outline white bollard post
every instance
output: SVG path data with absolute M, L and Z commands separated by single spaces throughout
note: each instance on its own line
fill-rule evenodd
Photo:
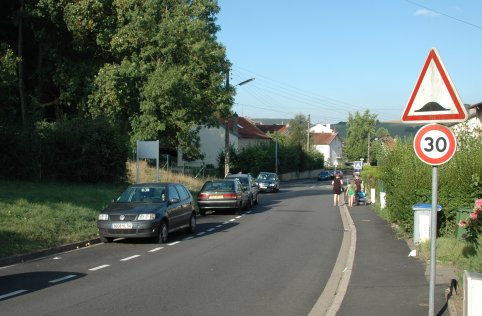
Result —
M 370 202 L 372 203 L 372 204 L 376 202 L 376 197 L 375 188 L 371 188 Z
M 380 208 L 383 209 L 386 207 L 386 199 L 385 201 L 386 193 L 384 192 L 380 192 Z

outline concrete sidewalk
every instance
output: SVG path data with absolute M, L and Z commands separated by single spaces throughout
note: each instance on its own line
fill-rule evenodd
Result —
M 429 269 L 427 265 L 417 258 L 407 256 L 411 250 L 406 241 L 397 239 L 394 232 L 389 223 L 377 216 L 370 206 L 354 206 L 347 209 L 356 229 L 356 248 L 350 280 L 341 305 L 336 315 L 428 315 L 429 309 Z M 446 299 L 446 291 L 455 275 L 451 269 L 437 269 L 436 274 L 435 299 L 434 310 L 436 315 L 454 315 Z M 348 207 L 344 204 L 342 208 Z

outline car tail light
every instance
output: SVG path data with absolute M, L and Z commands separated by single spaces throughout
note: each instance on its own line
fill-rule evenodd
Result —
M 236 199 L 237 197 L 238 196 L 234 193 L 231 193 L 227 194 L 223 194 L 223 197 L 226 199 Z
M 209 194 L 203 193 L 199 193 L 198 195 L 198 199 L 201 200 L 209 199 Z

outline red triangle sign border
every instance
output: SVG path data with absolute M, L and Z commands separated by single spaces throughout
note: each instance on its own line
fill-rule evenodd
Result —
M 465 121 L 467 117 L 466 110 L 461 102 L 449 76 L 435 48 L 432 48 L 429 53 L 421 72 L 402 117 L 402 122 L 407 123 L 418 123 L 449 122 L 456 122 Z M 450 97 L 454 104 L 457 113 L 421 115 L 409 115 L 411 109 L 427 71 L 432 61 L 433 61 L 443 81 L 443 82 L 449 93 Z

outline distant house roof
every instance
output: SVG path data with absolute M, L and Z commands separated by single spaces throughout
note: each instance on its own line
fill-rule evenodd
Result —
M 333 140 L 337 137 L 338 134 L 336 133 L 313 133 L 311 136 L 311 140 L 314 145 L 327 145 L 331 144 Z
M 286 129 L 286 125 L 272 124 L 262 124 L 256 123 L 255 126 L 259 129 L 265 133 L 274 133 L 274 132 L 282 130 L 282 129 Z
M 258 128 L 248 120 L 243 117 L 238 116 L 237 119 L 237 124 L 236 129 L 238 134 L 240 138 L 253 139 L 263 139 L 270 140 L 271 138 L 264 132 Z M 232 132 L 235 129 L 234 122 L 235 119 L 231 118 L 229 121 L 229 128 Z M 221 121 L 224 126 L 224 120 L 221 120 Z

